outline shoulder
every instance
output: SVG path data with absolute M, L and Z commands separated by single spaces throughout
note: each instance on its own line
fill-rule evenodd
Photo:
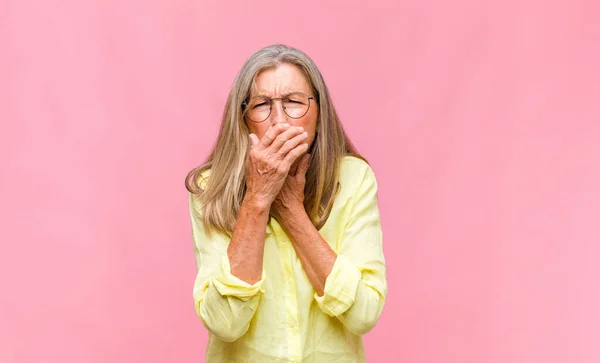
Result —
M 358 157 L 351 155 L 347 155 L 342 158 L 340 165 L 340 176 L 339 178 L 341 183 L 363 182 L 366 179 L 371 179 L 375 182 L 375 176 L 374 172 L 368 163 L 364 160 Z
M 339 181 L 342 188 L 352 195 L 356 193 L 360 189 L 370 189 L 372 188 L 377 189 L 377 183 L 375 174 L 370 165 L 364 160 L 358 157 L 350 155 L 346 155 L 342 159 L 340 164 Z
M 205 169 L 198 174 L 196 179 L 195 181 L 198 186 L 200 186 L 201 189 L 206 189 L 206 187 L 210 174 L 211 169 Z
M 210 173 L 210 169 L 205 169 L 195 173 L 193 179 L 194 184 L 202 190 L 198 192 L 189 191 L 189 203 L 194 205 L 199 212 L 202 202 L 203 192 L 205 191 Z

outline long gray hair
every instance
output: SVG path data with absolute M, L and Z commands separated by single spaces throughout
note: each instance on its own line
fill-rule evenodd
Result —
M 243 116 L 242 103 L 248 100 L 258 74 L 264 70 L 277 68 L 281 64 L 292 64 L 302 71 L 312 89 L 319 107 L 319 112 L 316 129 L 316 136 L 311 149 L 310 165 L 306 175 L 304 207 L 316 228 L 320 229 L 327 220 L 337 192 L 340 161 L 343 156 L 351 155 L 364 159 L 357 151 L 344 131 L 331 99 L 328 89 L 320 72 L 312 60 L 300 50 L 280 44 L 276 44 L 261 49 L 255 53 L 246 61 L 237 75 L 230 91 L 223 113 L 220 131 L 215 146 L 204 163 L 189 172 L 185 181 L 186 188 L 201 205 L 200 214 L 204 225 L 229 234 L 232 233 L 246 190 L 245 181 L 245 165 L 250 144 L 249 130 Z M 210 177 L 203 180 L 208 173 Z

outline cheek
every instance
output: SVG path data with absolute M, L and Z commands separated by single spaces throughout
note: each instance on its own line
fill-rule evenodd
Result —
M 308 133 L 308 138 L 304 142 L 310 145 L 314 142 L 316 135 L 316 122 L 310 122 L 300 126 L 303 126 Z
M 318 115 L 318 110 L 312 110 L 309 113 L 300 119 L 291 120 L 291 124 L 295 126 L 302 126 L 308 132 L 309 136 L 308 142 L 314 139 L 315 134 Z
M 247 122 L 247 125 L 251 133 L 254 133 L 260 139 L 258 140 L 262 139 L 267 129 L 266 122 L 260 123 Z
M 315 136 L 314 132 L 311 136 L 310 134 L 308 138 L 306 141 L 306 142 L 309 146 L 310 147 L 315 141 Z

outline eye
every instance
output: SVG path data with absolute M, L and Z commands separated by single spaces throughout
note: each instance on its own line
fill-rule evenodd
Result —
M 289 95 L 285 98 L 285 102 L 289 104 L 299 105 L 303 105 L 307 103 L 308 103 L 308 98 L 305 94 L 301 93 L 293 93 Z
M 260 102 L 260 103 L 253 105 L 252 108 L 259 108 L 268 106 L 266 102 Z

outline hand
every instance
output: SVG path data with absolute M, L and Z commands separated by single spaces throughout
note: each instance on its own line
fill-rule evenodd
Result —
M 308 149 L 308 145 L 302 142 L 309 136 L 301 127 L 290 126 L 286 123 L 277 123 L 269 127 L 264 136 L 260 142 L 256 134 L 250 133 L 251 145 L 246 165 L 246 193 L 245 197 L 265 207 L 269 207 L 279 192 L 283 185 L 294 161 Z
M 304 211 L 304 189 L 306 181 L 306 172 L 309 166 L 310 155 L 306 154 L 300 161 L 297 167 L 295 174 L 288 174 L 281 189 L 275 198 L 271 206 L 271 213 L 283 226 L 294 219 L 296 213 Z

